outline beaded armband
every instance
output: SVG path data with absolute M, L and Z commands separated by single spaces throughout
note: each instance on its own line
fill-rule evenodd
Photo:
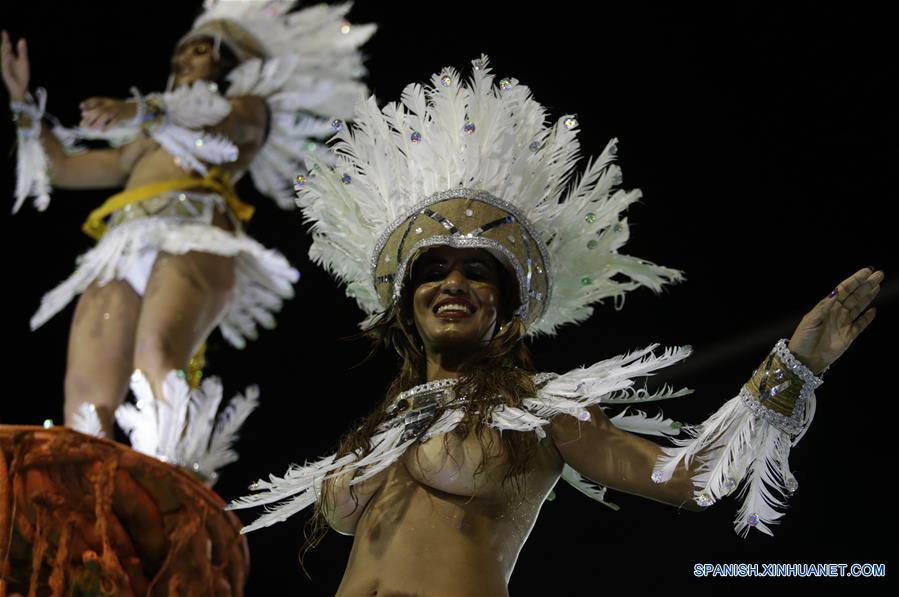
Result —
M 823 381 L 817 377 L 790 352 L 785 339 L 781 339 L 759 368 L 754 371 L 752 377 L 744 386 L 740 394 L 744 403 L 753 413 L 793 437 L 801 432 L 804 408 L 809 396 Z

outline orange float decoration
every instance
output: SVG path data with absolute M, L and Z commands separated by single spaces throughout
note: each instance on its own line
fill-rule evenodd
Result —
M 14 426 L 0 425 L 0 597 L 84 595 L 121 596 L 155 595 L 204 596 L 242 596 L 249 566 L 248 548 L 237 516 L 223 510 L 225 502 L 199 479 L 178 468 L 120 444 L 60 427 Z

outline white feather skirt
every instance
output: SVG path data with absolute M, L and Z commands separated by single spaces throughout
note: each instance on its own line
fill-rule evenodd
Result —
M 274 314 L 279 311 L 284 300 L 293 297 L 293 285 L 300 276 L 281 253 L 266 248 L 238 228 L 236 232 L 229 232 L 211 224 L 216 210 L 226 210 L 224 200 L 214 193 L 171 192 L 131 205 L 111 215 L 108 230 L 95 247 L 78 258 L 76 269 L 70 277 L 43 296 L 40 307 L 31 319 L 32 330 L 41 326 L 92 284 L 104 285 L 114 279 L 127 280 L 139 295 L 143 293 L 158 252 L 181 255 L 192 251 L 234 257 L 235 283 L 233 297 L 219 328 L 223 336 L 236 347 L 243 348 L 247 339 L 256 339 L 259 326 L 270 328 L 275 326 Z

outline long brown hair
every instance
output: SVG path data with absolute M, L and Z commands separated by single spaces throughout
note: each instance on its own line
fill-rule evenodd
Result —
M 510 432 L 499 434 L 489 432 L 489 414 L 496 405 L 520 406 L 524 399 L 535 395 L 536 389 L 531 376 L 535 373 L 530 352 L 524 342 L 526 330 L 522 319 L 514 312 L 517 307 L 517 288 L 508 275 L 502 275 L 500 319 L 506 321 L 497 330 L 490 342 L 473 354 L 460 371 L 460 377 L 455 389 L 456 394 L 466 396 L 467 400 L 460 408 L 466 413 L 463 422 L 452 432 L 464 437 L 472 430 L 480 442 L 486 459 L 505 455 L 508 465 L 502 484 L 511 483 L 523 495 L 525 474 L 537 448 L 538 440 L 535 434 Z M 358 335 L 373 342 L 370 357 L 380 350 L 397 353 L 401 369 L 389 387 L 384 398 L 369 415 L 357 423 L 339 441 L 336 458 L 352 452 L 362 457 L 371 451 L 370 440 L 380 426 L 395 415 L 388 415 L 387 407 L 399 393 L 426 382 L 426 356 L 421 338 L 411 318 L 411 287 L 399 305 L 394 304 L 365 331 Z M 322 509 L 333 507 L 332 482 L 326 481 L 312 517 L 306 527 L 306 545 L 300 558 L 320 541 L 329 528 Z M 474 473 L 479 473 L 486 464 L 482 461 Z M 356 495 L 350 485 L 351 496 L 356 500 Z M 442 413 L 438 409 L 435 419 Z

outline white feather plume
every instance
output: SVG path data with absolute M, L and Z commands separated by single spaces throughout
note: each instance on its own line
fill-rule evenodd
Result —
M 712 501 L 716 501 L 732 493 L 742 485 L 738 495 L 742 502 L 734 523 L 736 531 L 745 537 L 751 527 L 769 535 L 773 534 L 770 527 L 782 518 L 790 492 L 786 484 L 787 479 L 794 480 L 788 466 L 788 454 L 791 445 L 795 445 L 801 435 L 795 439 L 754 414 L 745 404 L 745 387 L 739 395 L 731 399 L 699 426 L 684 428 L 689 437 L 671 440 L 675 446 L 662 448 L 663 454 L 657 461 L 653 477 L 656 482 L 667 482 L 681 463 L 694 472 L 692 479 L 697 495 L 701 494 Z M 813 415 L 815 399 L 812 393 L 803 403 L 803 429 L 807 429 Z
M 14 193 L 15 201 L 11 213 L 17 213 L 24 202 L 29 197 L 34 197 L 33 203 L 38 211 L 44 211 L 49 206 L 51 189 L 48 173 L 48 159 L 40 141 L 40 136 L 42 125 L 41 121 L 45 112 L 47 96 L 44 88 L 37 88 L 36 93 L 36 103 L 21 104 L 31 119 L 31 127 L 27 130 L 17 127 L 16 182 Z
M 578 182 L 570 186 L 579 157 L 576 120 L 568 115 L 548 125 L 543 107 L 532 99 L 527 87 L 508 77 L 497 87 L 485 56 L 475 61 L 470 83 L 463 82 L 457 72 L 449 67 L 434 75 L 426 88 L 414 83 L 404 89 L 399 103 L 389 103 L 380 111 L 372 98 L 357 105 L 353 126 L 338 131 L 333 148 L 338 157 L 334 168 L 318 159 L 309 160 L 318 169 L 302 188 L 297 202 L 312 225 L 313 241 L 309 256 L 347 285 L 347 291 L 369 316 L 382 310 L 368 266 L 380 235 L 401 215 L 427 197 L 446 190 L 464 188 L 485 191 L 516 206 L 538 232 L 549 254 L 554 288 L 542 318 L 528 329 L 529 333 L 552 333 L 563 324 L 583 321 L 591 315 L 594 304 L 610 297 L 620 302 L 626 292 L 642 285 L 658 292 L 664 284 L 681 280 L 680 272 L 618 253 L 629 236 L 624 210 L 640 196 L 638 191 L 615 190 L 621 180 L 620 169 L 614 164 L 616 140 L 612 140 L 597 160 L 590 162 Z
M 97 413 L 96 406 L 92 403 L 81 403 L 73 415 L 72 429 L 79 432 L 96 437 L 102 438 L 106 437 L 102 424 Z
M 651 353 L 656 344 L 646 349 L 604 361 L 589 368 L 576 370 L 557 377 L 538 389 L 538 397 L 524 400 L 521 408 L 502 405 L 492 408 L 487 419 L 492 428 L 502 431 L 534 432 L 538 438 L 546 437 L 546 428 L 554 415 L 565 414 L 590 418 L 585 406 L 599 403 L 604 395 L 633 383 L 628 376 L 641 376 L 685 358 L 688 349 L 667 349 L 658 357 Z M 366 455 L 348 454 L 339 459 L 331 455 L 314 462 L 291 466 L 282 478 L 270 474 L 268 480 L 259 480 L 250 487 L 257 493 L 236 499 L 229 504 L 229 510 L 265 506 L 267 511 L 241 532 L 248 532 L 280 522 L 316 502 L 324 480 L 339 475 L 352 475 L 351 484 L 361 483 L 394 464 L 417 438 L 413 437 L 403 440 L 405 425 L 401 417 L 386 422 L 370 440 L 370 450 Z M 434 437 L 453 431 L 464 420 L 465 414 L 461 408 L 447 408 L 428 427 L 423 436 Z M 616 418 L 618 422 L 645 433 L 659 434 L 671 430 L 674 426 L 670 420 L 660 418 L 650 419 L 641 413 L 630 417 Z M 585 479 L 575 471 L 566 466 L 561 477 L 580 491 L 614 509 L 616 505 L 605 501 L 605 489 Z M 594 393 L 581 395 L 569 387 L 591 388 Z M 593 375 L 601 375 L 603 380 L 594 379 Z
M 202 476 L 211 484 L 218 478 L 218 468 L 237 460 L 233 445 L 237 438 L 237 431 L 258 403 L 258 388 L 248 388 L 245 396 L 238 395 L 216 419 L 222 396 L 222 384 L 216 377 L 205 380 L 201 387 L 191 390 L 180 372 L 172 371 L 164 378 L 161 397 L 154 397 L 150 383 L 142 372 L 138 370 L 132 375 L 131 388 L 136 400 L 135 404 L 125 403 L 116 410 L 116 420 L 129 437 L 134 449 L 187 469 Z
M 359 49 L 377 29 L 374 24 L 351 24 L 345 19 L 353 3 L 335 5 L 319 4 L 296 10 L 296 1 L 230 0 L 206 3 L 204 12 L 198 17 L 186 38 L 203 30 L 203 26 L 211 22 L 225 20 L 242 28 L 263 50 L 265 57 L 246 60 L 228 74 L 227 97 L 254 96 L 265 98 L 269 109 L 269 135 L 249 169 L 255 185 L 262 193 L 271 196 L 282 209 L 294 209 L 293 181 L 298 172 L 303 172 L 306 158 L 316 158 L 330 163 L 327 148 L 319 141 L 332 133 L 331 122 L 335 119 L 349 119 L 356 102 L 365 96 L 368 88 L 358 80 L 367 73 Z
M 158 96 L 164 107 L 165 117 L 174 124 L 189 129 L 199 129 L 217 124 L 226 118 L 231 111 L 231 106 L 228 100 L 221 96 L 214 85 L 202 80 L 198 80 L 188 85 L 183 85 L 171 91 L 166 92 Z

